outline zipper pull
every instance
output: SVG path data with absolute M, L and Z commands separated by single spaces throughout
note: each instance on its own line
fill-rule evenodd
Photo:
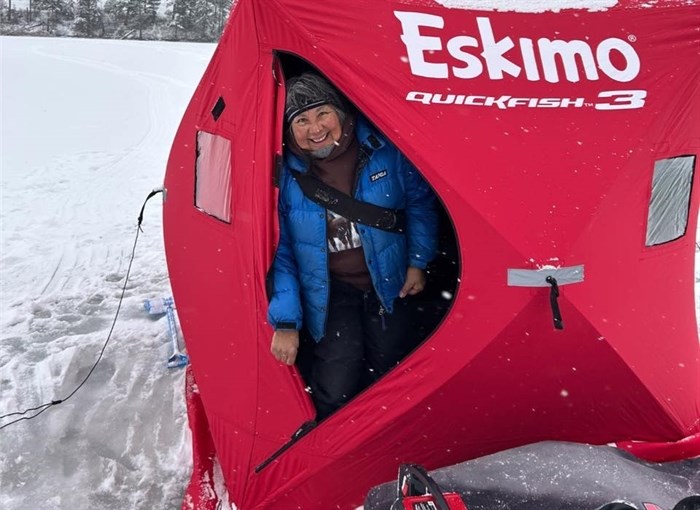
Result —
M 385 312 L 385 308 L 384 310 L 383 305 L 380 305 L 378 314 L 380 317 L 382 325 L 382 330 L 385 331 L 386 331 L 385 317 L 384 318 Z

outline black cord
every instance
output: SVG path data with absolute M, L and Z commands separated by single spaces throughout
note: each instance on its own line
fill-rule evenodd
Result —
M 553 318 L 553 322 L 555 329 L 560 330 L 564 329 L 564 327 L 560 310 L 558 303 L 558 299 L 560 294 L 557 279 L 550 275 L 544 280 L 551 285 L 550 298 L 550 303 L 552 310 Z
M 146 204 L 150 199 L 158 193 L 164 192 L 163 188 L 155 188 L 147 197 L 144 202 L 139 215 L 136 233 L 122 291 L 119 300 L 116 312 L 106 340 L 103 345 L 98 357 L 88 373 L 76 388 L 65 398 L 51 401 L 41 405 L 21 411 L 13 412 L 0 416 L 1 420 L 9 417 L 18 415 L 22 416 L 5 424 L 0 426 L 0 430 L 23 420 L 30 420 L 37 417 L 50 408 L 67 401 L 85 384 L 92 374 L 101 360 L 114 330 L 120 311 L 127 286 L 131 269 L 135 255 L 135 252 L 143 219 L 143 215 Z M 32 411 L 39 411 L 29 416 L 23 416 Z

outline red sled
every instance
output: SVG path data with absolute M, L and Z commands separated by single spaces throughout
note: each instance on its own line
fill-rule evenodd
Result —
M 469 510 L 461 497 L 457 492 L 448 492 L 444 493 L 437 483 L 428 474 L 423 467 L 415 464 L 402 464 L 399 469 L 397 488 L 397 497 L 390 510 Z

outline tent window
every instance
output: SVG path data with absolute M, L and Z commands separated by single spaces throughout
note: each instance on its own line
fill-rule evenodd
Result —
M 195 205 L 198 209 L 227 223 L 231 223 L 231 142 L 226 138 L 199 130 L 197 137 L 197 147 L 195 193 Z
M 672 158 L 660 160 L 655 163 L 652 184 L 652 190 L 647 223 L 646 246 L 653 246 L 675 240 L 683 236 L 687 229 L 690 204 L 691 187 L 695 164 L 695 156 L 681 156 Z

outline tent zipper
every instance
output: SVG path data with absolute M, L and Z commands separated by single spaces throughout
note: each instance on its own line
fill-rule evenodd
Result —
M 301 439 L 317 427 L 317 422 L 312 420 L 304 422 L 298 430 L 292 435 L 290 439 L 264 461 L 254 468 L 255 473 L 258 473 L 270 464 L 276 460 L 284 453 L 288 450 Z
M 292 435 L 290 439 L 255 468 L 255 473 L 258 473 L 277 459 L 301 439 L 317 427 L 318 422 L 311 420 L 303 423 L 297 431 Z M 359 182 L 359 177 L 360 173 L 369 160 L 369 157 L 373 149 L 362 145 L 360 151 L 355 179 L 351 196 L 355 196 Z M 330 300 L 330 272 L 328 258 L 328 253 L 326 250 L 326 260 L 327 274 L 329 286 L 326 309 L 326 318 L 323 326 L 324 335 L 326 326 L 328 311 L 328 307 Z M 383 305 L 380 308 L 380 315 L 383 315 Z M 326 223 L 326 240 L 327 238 L 327 221 Z M 307 171 L 310 171 L 310 165 Z

